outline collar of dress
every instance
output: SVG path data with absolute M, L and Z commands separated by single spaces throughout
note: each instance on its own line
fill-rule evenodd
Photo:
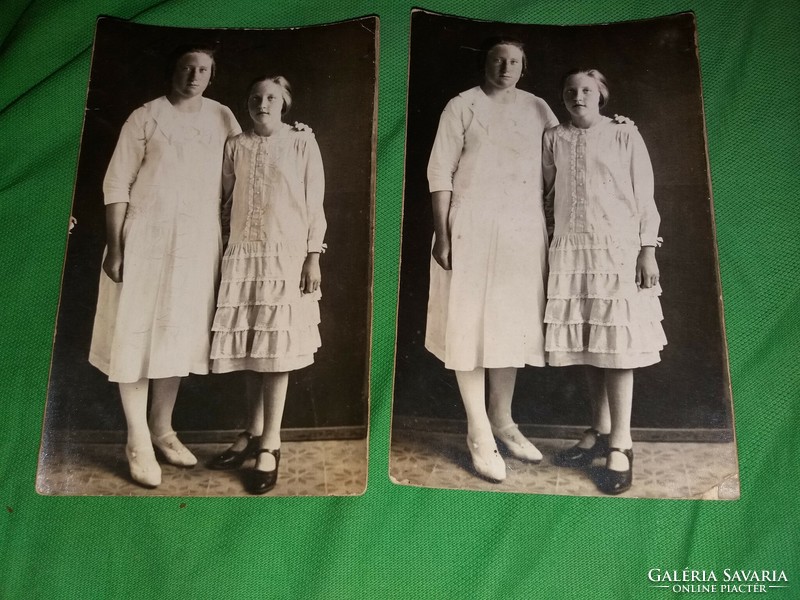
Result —
M 162 96 L 145 105 L 149 108 L 149 116 L 156 125 L 164 134 L 167 138 L 180 137 L 180 132 L 186 125 L 188 121 L 181 119 L 182 113 L 173 107 L 166 96 Z M 210 101 L 203 97 L 200 109 L 198 111 L 184 114 L 200 117 L 207 111 Z M 202 128 L 198 126 L 198 132 L 202 133 Z
M 469 106 L 476 120 L 485 128 L 487 128 L 492 119 L 492 115 L 496 110 L 498 106 L 508 109 L 514 110 L 520 105 L 521 99 L 525 93 L 521 90 L 515 88 L 515 96 L 514 101 L 505 105 L 493 102 L 483 91 L 480 86 L 477 86 L 458 94 L 469 102 Z
M 563 123 L 558 127 L 557 132 L 559 136 L 567 140 L 573 141 L 582 136 L 592 136 L 597 134 L 603 130 L 605 126 L 613 121 L 609 118 L 603 115 L 602 119 L 592 126 L 588 128 L 581 128 L 574 126 L 571 122 Z
M 291 126 L 283 122 L 280 127 L 276 132 L 269 136 L 263 136 L 256 134 L 253 130 L 249 130 L 242 135 L 241 138 L 242 144 L 247 148 L 251 150 L 255 149 L 262 143 L 268 143 L 276 141 L 286 136 L 291 129 Z

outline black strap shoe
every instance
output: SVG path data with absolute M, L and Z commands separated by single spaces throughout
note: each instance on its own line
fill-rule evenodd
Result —
M 595 428 L 589 428 L 583 433 L 593 435 L 595 439 L 594 444 L 588 448 L 582 448 L 577 445 L 573 446 L 554 455 L 552 462 L 558 466 L 569 467 L 581 467 L 590 465 L 594 459 L 607 456 L 609 449 L 609 435 L 599 433 Z
M 278 470 L 281 453 L 280 449 L 261 449 L 256 452 L 256 456 L 264 453 L 268 453 L 273 455 L 275 459 L 275 469 L 268 471 L 263 471 L 256 468 L 251 471 L 249 483 L 247 487 L 248 491 L 252 494 L 256 494 L 260 495 L 269 491 L 275 487 L 278 477 Z
M 611 447 L 608 452 L 618 452 L 623 454 L 627 457 L 629 465 L 626 471 L 613 470 L 606 467 L 602 470 L 597 483 L 600 490 L 605 493 L 611 495 L 617 495 L 628 491 L 632 486 L 632 480 L 633 450 Z
M 247 459 L 256 455 L 260 442 L 260 436 L 254 436 L 246 431 L 244 431 L 238 434 L 239 437 L 245 437 L 247 441 L 246 447 L 240 451 L 236 451 L 229 448 L 209 461 L 207 468 L 215 470 L 231 470 L 240 468 Z

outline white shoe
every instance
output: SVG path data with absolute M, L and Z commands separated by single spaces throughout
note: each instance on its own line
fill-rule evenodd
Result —
M 542 461 L 543 457 L 542 453 L 521 433 L 516 423 L 512 423 L 499 429 L 492 426 L 492 433 L 508 450 L 511 455 L 519 459 L 536 464 Z
M 176 432 L 171 431 L 157 437 L 151 435 L 152 443 L 163 455 L 167 462 L 173 465 L 184 467 L 193 467 L 198 463 L 197 458 L 178 440 Z
M 161 469 L 156 459 L 152 448 L 142 448 L 136 449 L 126 446 L 126 454 L 130 469 L 131 476 L 134 481 L 144 486 L 154 488 L 161 484 Z
M 503 482 L 506 478 L 506 466 L 496 447 L 494 441 L 481 443 L 474 441 L 467 435 L 467 443 L 471 456 L 474 468 L 479 475 L 493 482 Z

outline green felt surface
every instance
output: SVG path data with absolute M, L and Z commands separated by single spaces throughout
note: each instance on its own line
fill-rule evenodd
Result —
M 387 475 L 401 209 L 408 38 L 411 2 L 382 0 L 370 2 L 151 1 L 24 2 L 11 0 L 0 13 L 0 366 L 0 598 L 586 598 L 635 599 L 702 596 L 649 587 L 647 569 L 763 569 L 785 571 L 789 587 L 767 592 L 774 598 L 800 598 L 800 502 L 796 491 L 800 470 L 800 389 L 798 241 L 798 92 L 800 3 L 774 0 L 710 1 L 433 1 L 424 5 L 430 10 L 494 20 L 551 24 L 591 23 L 651 17 L 687 10 L 696 11 L 741 473 L 741 500 L 718 502 L 565 497 L 445 491 L 392 486 Z M 381 17 L 378 165 L 369 486 L 365 496 L 349 498 L 261 498 L 227 499 L 42 497 L 34 491 L 37 456 L 95 18 L 102 13 L 153 24 L 228 27 L 278 27 L 320 23 L 376 13 Z

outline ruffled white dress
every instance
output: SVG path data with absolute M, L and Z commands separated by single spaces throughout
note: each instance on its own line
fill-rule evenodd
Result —
M 248 132 L 233 138 L 226 144 L 223 166 L 224 188 L 233 192 L 225 208 L 230 211 L 230 240 L 223 257 L 221 282 L 213 325 L 212 370 L 216 372 L 247 370 L 262 372 L 284 372 L 298 369 L 313 363 L 314 354 L 321 344 L 319 329 L 319 292 L 301 294 L 300 283 L 302 267 L 308 252 L 322 252 L 326 223 L 323 209 L 324 177 L 321 155 L 313 133 L 283 124 L 279 132 L 267 137 Z
M 653 197 L 654 187 L 652 166 L 642 137 L 633 124 L 619 124 L 604 117 L 601 122 L 586 130 L 563 123 L 545 133 L 543 143 L 543 169 L 547 202 L 554 201 L 555 230 L 549 253 L 549 274 L 545 320 L 547 324 L 546 345 L 549 365 L 557 366 L 584 364 L 607 368 L 634 368 L 657 363 L 666 340 L 661 323 L 663 318 L 659 298 L 661 287 L 639 288 L 635 281 L 636 262 L 641 246 L 657 246 L 660 220 Z
M 209 373 L 210 328 L 215 306 L 215 292 L 222 249 L 220 232 L 221 170 L 224 144 L 228 137 L 241 131 L 229 108 L 203 97 L 200 111 L 187 113 L 176 110 L 165 96 L 136 109 L 123 126 L 103 183 L 105 204 L 128 203 L 123 229 L 123 281 L 115 284 L 102 270 L 89 361 L 115 382 L 135 382 L 142 378 L 159 378 Z
M 430 265 L 430 285 L 425 346 L 451 370 L 472 370 L 478 367 L 497 368 L 545 365 L 543 316 L 545 303 L 547 237 L 542 202 L 541 143 L 544 130 L 558 121 L 544 100 L 521 90 L 516 90 L 515 102 L 508 104 L 495 103 L 477 86 L 460 94 L 449 102 L 442 113 L 428 167 L 429 191 L 452 191 L 449 219 L 452 254 L 452 270 L 446 272 L 432 259 Z

